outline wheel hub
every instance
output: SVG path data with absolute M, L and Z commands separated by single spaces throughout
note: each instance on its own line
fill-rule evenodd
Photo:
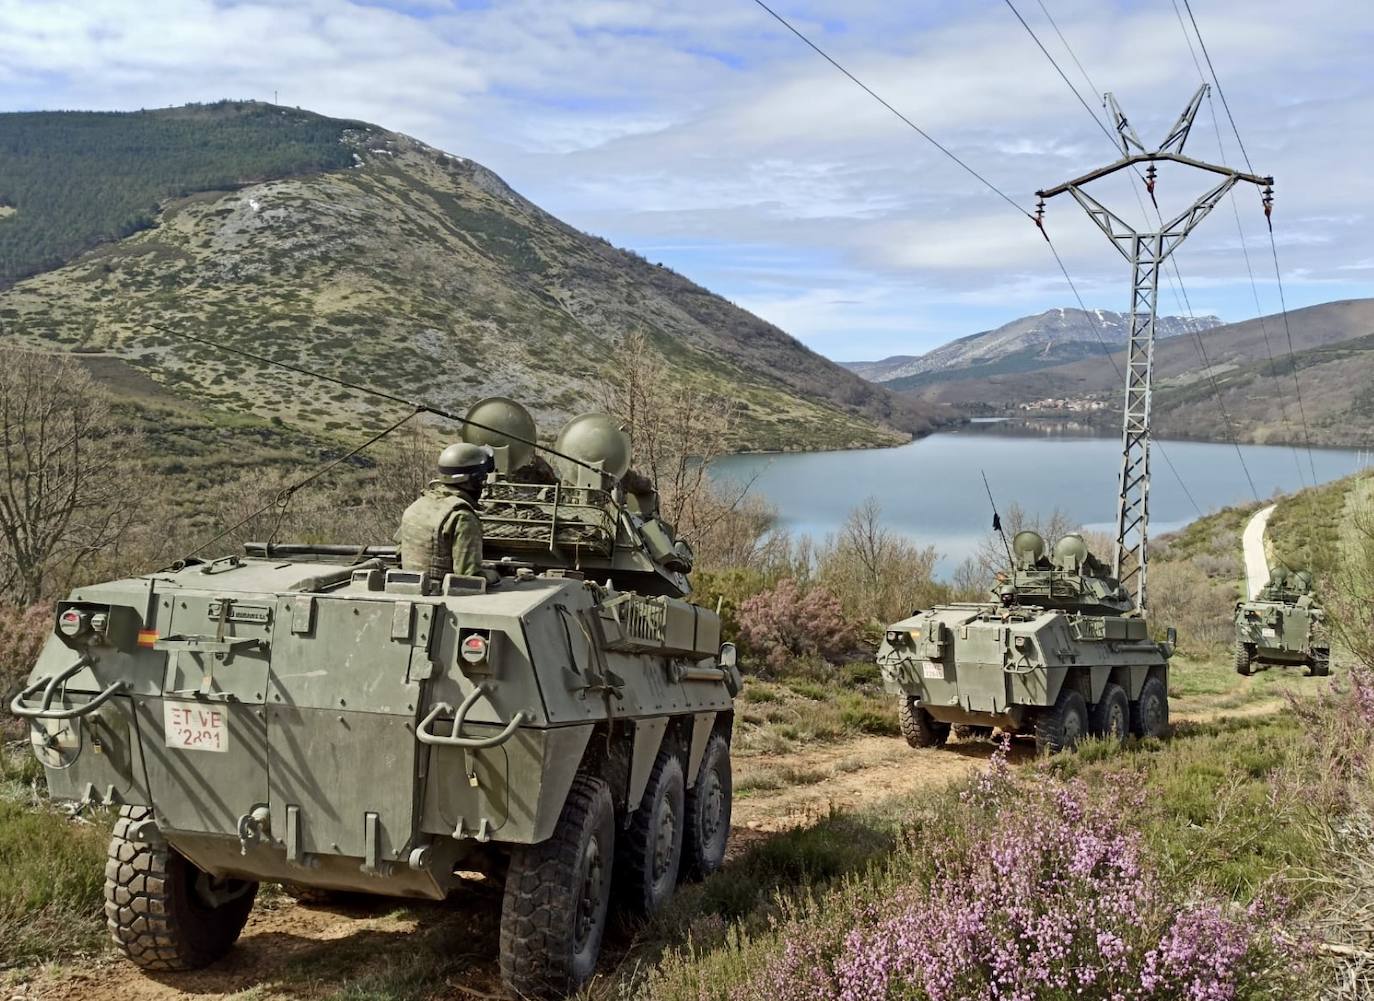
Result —
M 1108 721 L 1108 735 L 1114 737 L 1120 738 L 1124 736 L 1126 732 L 1126 716 L 1121 706 L 1118 704 L 1112 707 Z
M 598 922 L 604 875 L 604 865 L 598 839 L 593 837 L 589 840 L 584 856 L 584 871 L 577 904 L 575 923 L 575 943 L 579 950 L 585 946 Z
M 702 820 L 703 833 L 707 841 L 713 841 L 721 829 L 724 804 L 724 795 L 719 776 L 715 771 L 711 770 L 701 777 L 701 781 L 706 782 L 702 799 L 704 808 Z
M 655 882 L 660 881 L 670 869 L 677 840 L 677 816 L 672 803 L 665 799 L 660 805 L 657 827 L 655 831 L 653 877 Z

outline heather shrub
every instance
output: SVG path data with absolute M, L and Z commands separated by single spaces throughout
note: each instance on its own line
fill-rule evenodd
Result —
M 838 598 L 823 586 L 814 585 L 804 590 L 793 578 L 784 578 L 771 588 L 745 600 L 739 607 L 739 640 L 747 653 L 753 655 L 769 670 L 776 673 L 784 670 L 791 661 L 818 656 L 828 661 L 838 660 L 854 650 L 860 638 L 852 621 L 847 618 Z
M 1261 895 L 1247 909 L 1160 876 L 1142 834 L 1127 821 L 1141 805 L 1117 783 L 1096 794 L 1080 781 L 1057 779 L 1046 770 L 1034 784 L 1013 781 L 1002 750 L 990 769 L 965 788 L 956 808 L 913 822 L 907 841 L 885 872 L 854 880 L 799 907 L 769 936 L 746 943 L 750 962 L 729 964 L 697 982 L 697 997 L 771 1001 L 971 1001 L 975 999 L 1099 999 L 1115 1001 L 1223 1001 L 1281 995 L 1286 982 L 1275 972 L 1296 961 L 1282 953 L 1276 920 Z M 687 996 L 650 983 L 646 997 Z
M 703 607 L 719 610 L 722 621 L 722 635 L 732 640 L 738 637 L 740 622 L 739 610 L 742 604 L 768 588 L 770 582 L 762 571 L 747 567 L 735 567 L 730 569 L 695 571 L 692 576 L 692 589 L 690 600 Z

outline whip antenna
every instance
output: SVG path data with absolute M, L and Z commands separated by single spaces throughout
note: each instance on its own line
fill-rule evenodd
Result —
M 1015 566 L 1011 551 L 985 472 L 980 468 L 980 473 L 993 513 L 992 527 L 1002 540 L 1008 561 L 1009 570 L 1014 572 Z

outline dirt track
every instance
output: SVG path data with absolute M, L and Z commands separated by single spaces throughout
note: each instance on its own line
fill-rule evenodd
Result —
M 10 998 L 49 1001 L 183 1001 L 227 998 L 259 987 L 262 997 L 320 997 L 339 989 L 343 982 L 378 970 L 379 956 L 406 963 L 416 933 L 432 929 L 472 957 L 461 976 L 449 984 L 453 996 L 501 997 L 495 960 L 501 897 L 496 883 L 474 883 L 470 902 L 462 907 L 367 900 L 339 907 L 311 908 L 275 895 L 258 904 L 236 948 L 222 961 L 197 973 L 147 975 L 110 956 L 76 969 L 46 971 L 32 982 L 12 988 Z M 744 784 L 762 771 L 809 778 L 805 784 L 751 792 L 736 799 L 731 854 L 735 855 L 775 832 L 805 824 L 834 807 L 861 808 L 900 794 L 958 779 L 982 766 L 992 749 L 990 744 L 953 745 L 944 751 L 915 751 L 893 737 L 866 737 L 791 754 L 749 758 L 735 762 L 736 780 Z M 303 967 L 311 969 L 313 984 L 302 984 Z
M 461 906 L 365 899 L 340 907 L 311 908 L 274 894 L 257 906 L 236 948 L 222 961 L 197 973 L 147 975 L 110 956 L 76 969 L 44 971 L 31 982 L 10 988 L 9 998 L 27 1001 L 208 1001 L 243 994 L 242 1000 L 329 997 L 348 981 L 416 961 L 416 934 L 430 933 L 461 954 L 445 988 L 449 997 L 503 998 L 495 961 L 501 897 L 498 883 L 474 882 L 468 904 Z M 736 798 L 731 849 L 732 857 L 776 832 L 810 823 L 833 807 L 856 810 L 923 788 L 941 786 L 983 768 L 994 748 L 989 742 L 953 743 L 943 750 L 912 750 L 900 738 L 874 736 L 821 746 L 796 753 L 745 758 L 735 763 L 736 782 L 747 787 L 762 774 L 792 779 L 778 788 L 754 788 Z M 1264 703 L 1235 710 L 1179 716 L 1200 723 L 1222 716 L 1248 716 L 1275 711 L 1279 703 Z M 1018 742 L 1013 748 L 1013 760 L 1030 758 L 1032 745 Z M 614 956 L 617 944 L 608 941 L 607 952 Z

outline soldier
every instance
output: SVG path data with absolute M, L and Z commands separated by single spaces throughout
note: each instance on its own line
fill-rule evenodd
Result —
M 486 477 L 495 465 L 490 447 L 461 442 L 449 446 L 439 455 L 436 477 L 403 514 L 398 534 L 402 569 L 427 571 L 431 579 L 437 582 L 447 573 L 470 576 L 482 576 L 482 525 L 477 513 L 478 503 Z

